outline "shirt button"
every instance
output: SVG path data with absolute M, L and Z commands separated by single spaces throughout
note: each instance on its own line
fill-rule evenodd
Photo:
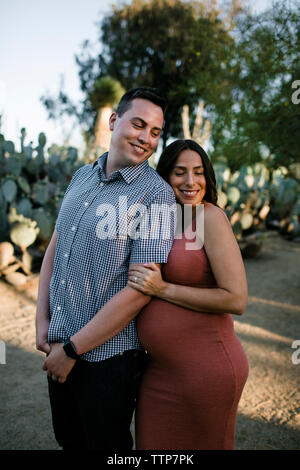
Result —
M 102 181 L 100 184 L 101 188 L 104 184 Z
M 73 225 L 71 228 L 72 231 L 75 231 L 76 229 L 75 225 L 74 227 Z
M 65 279 L 61 280 L 61 284 L 65 284 L 65 280 L 63 280 Z
M 65 253 L 64 256 L 66 259 L 68 257 L 68 253 Z
M 61 306 L 58 305 L 57 308 L 58 312 L 59 311 L 61 310 Z

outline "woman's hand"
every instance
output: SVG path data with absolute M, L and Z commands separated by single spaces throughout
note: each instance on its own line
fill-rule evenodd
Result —
M 161 296 L 167 284 L 167 283 L 163 281 L 160 268 L 154 263 L 144 263 L 146 264 L 135 266 L 134 268 L 130 268 L 128 276 L 128 286 L 129 286 L 147 295 L 159 297 Z

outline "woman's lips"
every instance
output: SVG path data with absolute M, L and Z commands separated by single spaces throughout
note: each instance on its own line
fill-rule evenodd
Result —
M 189 191 L 187 190 L 180 190 L 185 197 L 187 197 L 192 198 L 196 196 L 198 192 L 198 190 Z

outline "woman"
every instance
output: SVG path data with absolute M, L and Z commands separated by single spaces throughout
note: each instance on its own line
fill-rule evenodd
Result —
M 243 349 L 235 333 L 231 314 L 240 315 L 245 311 L 247 300 L 247 282 L 243 263 L 239 248 L 224 212 L 218 207 L 214 171 L 206 153 L 198 144 L 190 140 L 177 140 L 167 147 L 160 158 L 157 168 L 158 173 L 170 184 L 181 207 L 187 204 L 192 205 L 193 220 L 190 227 L 183 226 L 182 238 L 176 237 L 167 262 L 162 271 L 153 264 L 141 266 L 129 273 L 128 285 L 154 298 L 142 311 L 136 319 L 139 337 L 150 358 L 149 364 L 142 381 L 136 412 L 136 449 L 233 449 L 237 408 L 248 373 L 248 362 Z M 192 250 L 187 231 L 200 230 L 195 225 L 199 209 L 204 208 L 204 246 Z

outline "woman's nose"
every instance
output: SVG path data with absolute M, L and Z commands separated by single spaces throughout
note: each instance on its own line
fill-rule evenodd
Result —
M 186 176 L 186 184 L 193 186 L 191 185 L 193 185 L 195 181 L 194 175 L 191 171 L 191 173 L 187 173 Z

